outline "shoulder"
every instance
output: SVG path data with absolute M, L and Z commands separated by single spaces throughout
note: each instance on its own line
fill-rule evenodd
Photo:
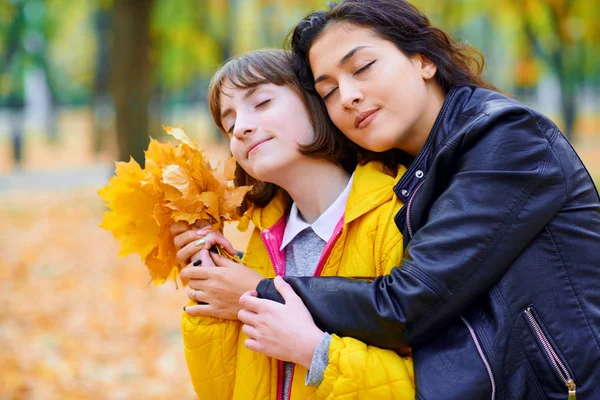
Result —
M 461 111 L 466 136 L 473 136 L 486 135 L 492 133 L 499 133 L 510 134 L 511 140 L 531 140 L 532 136 L 549 140 L 553 138 L 558 132 L 557 126 L 546 116 L 526 106 L 517 100 L 500 93 L 480 88 L 474 88 L 470 97 Z

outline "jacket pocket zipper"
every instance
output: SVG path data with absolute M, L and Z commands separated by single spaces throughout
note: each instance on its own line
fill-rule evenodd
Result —
M 526 318 L 534 332 L 545 353 L 550 360 L 553 368 L 568 390 L 568 400 L 576 400 L 576 385 L 568 370 L 562 361 L 558 356 L 534 315 L 530 306 L 524 312 Z
M 491 396 L 491 400 L 495 400 L 496 388 L 494 376 L 492 371 L 491 366 L 484 353 L 481 345 L 477 337 L 474 329 L 468 321 L 462 316 L 461 317 L 462 321 L 465 323 L 475 344 L 476 348 L 489 376 L 492 391 Z

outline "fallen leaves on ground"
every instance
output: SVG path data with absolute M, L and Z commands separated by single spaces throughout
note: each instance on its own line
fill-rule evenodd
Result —
M 0 196 L 0 339 L 0 399 L 195 399 L 184 359 L 179 321 L 183 306 L 187 301 L 187 291 L 181 288 L 177 291 L 173 282 L 157 287 L 149 284 L 146 269 L 137 256 L 118 258 L 118 244 L 109 233 L 98 227 L 104 210 L 96 193 L 91 189 L 74 192 L 50 193 L 27 192 Z M 241 249 L 245 239 L 234 235 L 234 245 Z

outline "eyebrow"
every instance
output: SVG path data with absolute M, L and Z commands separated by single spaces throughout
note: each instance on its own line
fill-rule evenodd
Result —
M 244 93 L 243 99 L 245 100 L 253 94 L 259 89 L 260 85 L 258 85 L 251 88 Z M 223 119 L 233 111 L 230 107 L 222 112 L 220 118 Z
M 348 53 L 341 58 L 338 64 L 338 67 L 342 67 L 349 62 L 352 57 L 360 50 L 361 50 L 365 48 L 369 48 L 373 46 L 371 46 L 361 45 L 363 46 L 358 46 L 349 51 Z M 322 75 L 315 79 L 314 83 L 315 85 L 326 79 L 331 78 L 327 75 Z

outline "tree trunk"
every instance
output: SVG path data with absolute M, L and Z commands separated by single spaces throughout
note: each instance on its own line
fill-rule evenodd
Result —
M 110 100 L 109 89 L 111 58 L 111 44 L 113 21 L 113 15 L 111 10 L 99 8 L 95 11 L 94 20 L 94 24 L 97 38 L 98 48 L 94 86 L 94 91 L 92 99 L 93 141 L 93 152 L 97 155 L 104 149 L 106 141 L 106 137 L 111 127 L 110 119 L 112 115 L 111 110 L 112 105 Z
M 8 110 L 13 115 L 10 115 L 11 139 L 14 165 L 18 167 L 22 164 L 23 158 L 23 145 L 24 127 L 25 123 L 24 118 L 24 108 L 19 110 L 14 108 Z
M 576 88 L 571 84 L 570 84 L 563 79 L 561 81 L 561 107 L 564 124 L 564 130 L 563 132 L 569 141 L 572 141 L 574 134 L 574 127 L 577 115 L 576 98 Z
M 148 126 L 148 110 L 150 94 L 151 67 L 149 57 L 150 43 L 149 22 L 153 0 L 120 0 L 115 2 L 114 30 L 112 68 L 111 91 L 114 100 L 116 115 L 116 125 L 120 160 L 127 161 L 131 155 L 142 167 L 144 163 L 144 151 L 149 143 Z

